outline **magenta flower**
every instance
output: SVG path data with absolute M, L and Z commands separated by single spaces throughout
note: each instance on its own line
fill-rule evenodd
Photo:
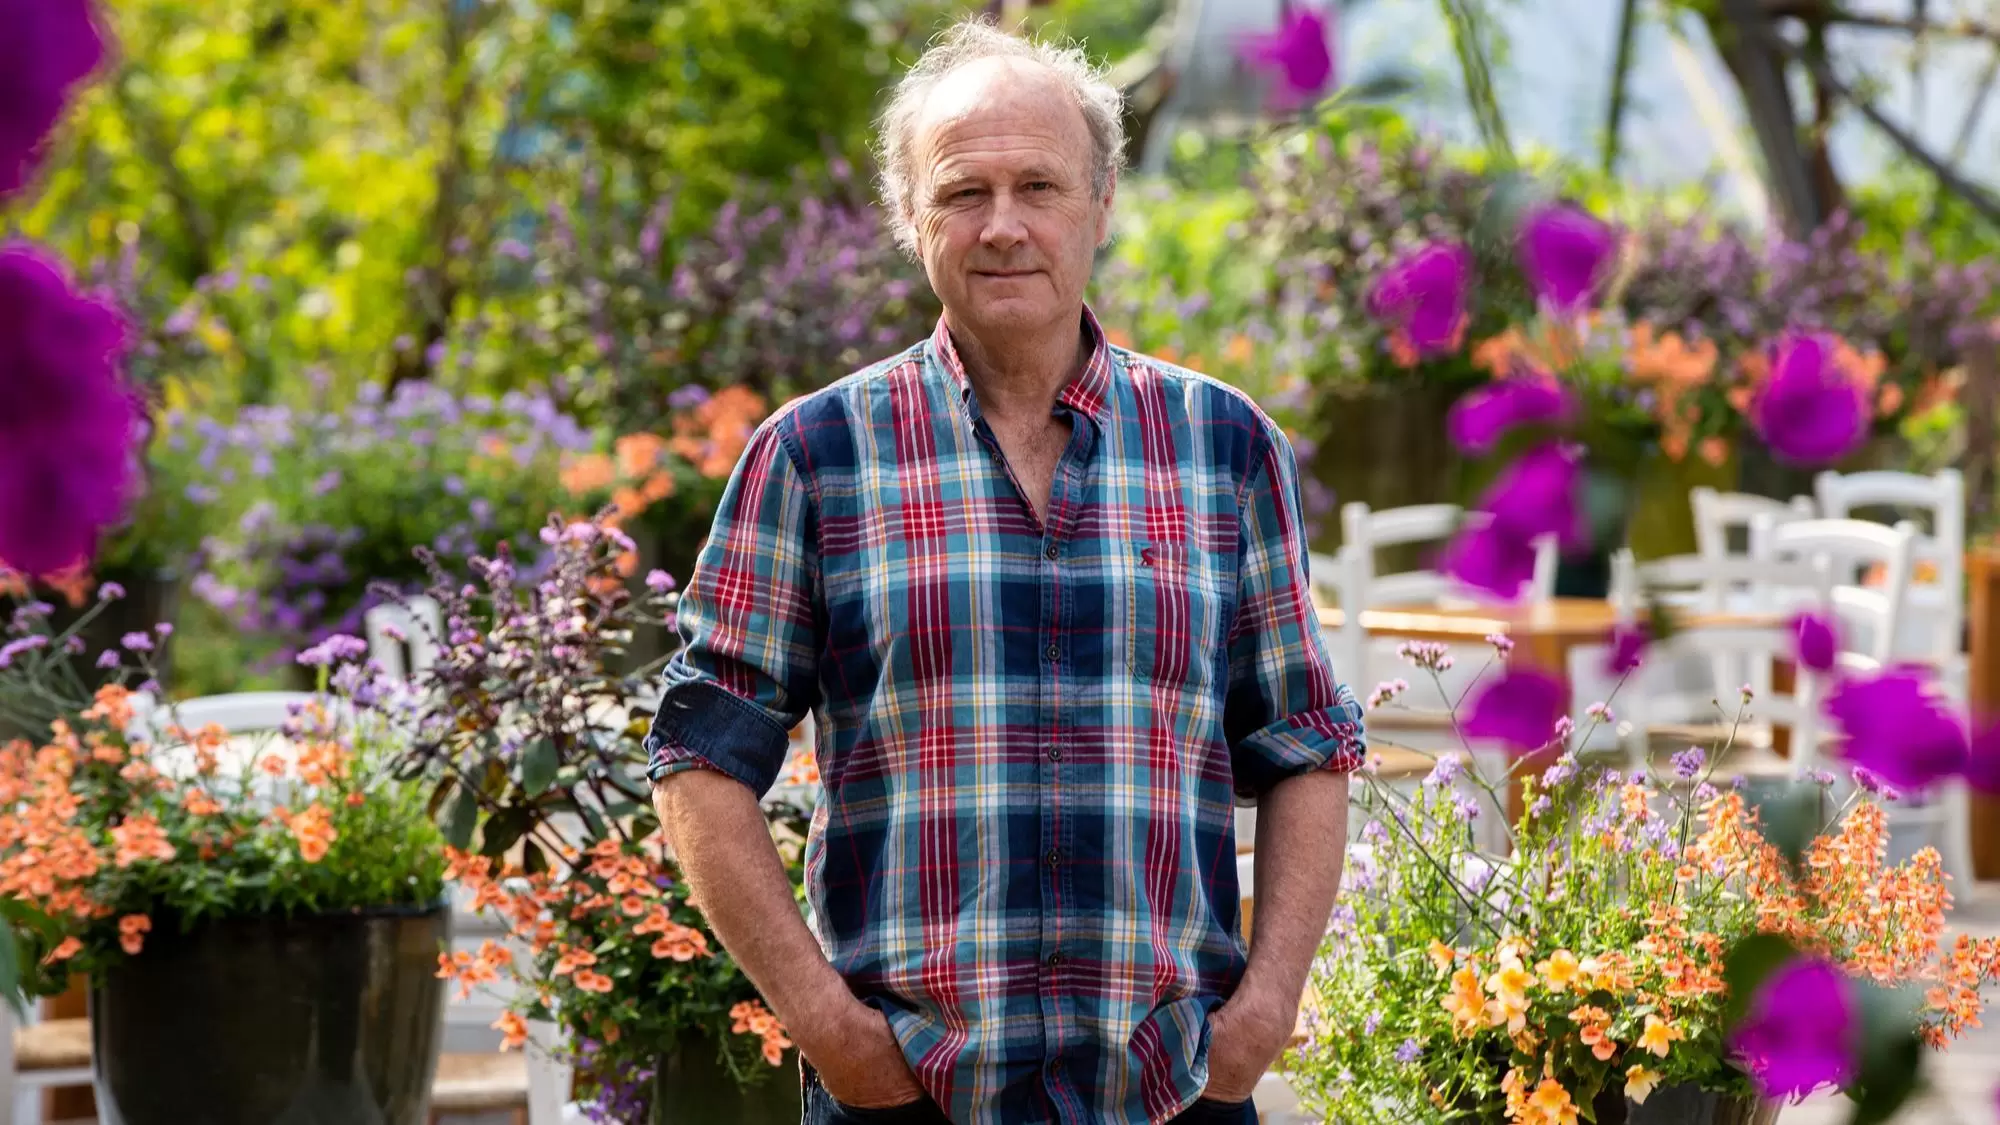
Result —
M 1490 452 L 1504 434 L 1518 426 L 1549 423 L 1567 423 L 1573 415 L 1574 401 L 1564 386 L 1552 378 L 1535 373 L 1529 376 L 1500 379 L 1460 397 L 1452 406 L 1447 421 L 1449 438 L 1462 452 L 1477 456 Z
M 1615 625 L 1610 634 L 1605 668 L 1611 677 L 1623 677 L 1634 671 L 1642 664 L 1646 649 L 1651 641 L 1650 629 L 1643 623 Z
M 1829 692 L 1822 707 L 1844 736 L 1840 753 L 1852 765 L 1865 768 L 1896 789 L 1905 793 L 1922 791 L 1965 770 L 1969 751 L 1968 734 L 1962 718 L 1945 707 L 1921 670 L 1897 666 L 1878 673 L 1841 680 Z
M 1830 672 L 1835 668 L 1840 647 L 1838 621 L 1830 615 L 1808 610 L 1795 616 L 1789 624 L 1794 640 L 1794 654 L 1800 666 L 1817 672 Z
M 121 380 L 119 366 L 125 344 L 125 325 L 116 309 L 73 291 L 55 262 L 26 243 L 0 247 L 0 563 L 33 576 L 52 573 L 90 556 L 100 532 L 119 518 L 131 488 L 140 420 L 135 398 Z
M 1446 546 L 1438 562 L 1439 570 L 1472 589 L 1487 592 L 1505 600 L 1515 600 L 1533 579 L 1536 560 L 1536 550 L 1531 542 L 1508 536 L 1486 521 L 1463 526 Z
M 1458 348 L 1467 319 L 1467 300 L 1472 261 L 1470 253 L 1462 246 L 1448 242 L 1433 242 L 1396 260 L 1371 286 L 1365 302 L 1370 315 L 1390 328 L 1392 342 L 1412 361 L 1450 353 Z
M 1791 333 L 1780 339 L 1773 350 L 1770 375 L 1752 402 L 1751 420 L 1761 438 L 1781 460 L 1803 465 L 1830 464 L 1857 449 L 1866 438 L 1871 415 L 1864 390 L 1837 364 L 1839 340 L 1825 333 Z
M 1242 45 L 1242 55 L 1246 62 L 1275 76 L 1278 82 L 1272 97 L 1274 108 L 1286 111 L 1311 102 L 1325 92 L 1333 82 L 1332 28 L 1324 14 L 1300 5 L 1284 17 L 1281 26 L 1270 34 L 1247 36 Z
M 104 45 L 86 0 L 0 0 L 0 59 L 0 199 L 17 190 L 30 177 L 46 137 L 60 117 L 72 88 L 94 71 L 103 59 Z
M 1858 1013 L 1848 983 L 1834 966 L 1815 958 L 1801 957 L 1774 971 L 1753 994 L 1744 1020 L 1731 1034 L 1731 1046 L 1744 1061 L 1764 1097 L 1776 1099 L 1805 1094 L 1825 1086 L 1841 1087 L 1851 1081 L 1860 1045 Z
M 1537 296 L 1560 311 L 1573 311 L 1585 303 L 1609 274 L 1617 249 L 1617 234 L 1611 227 L 1580 208 L 1564 204 L 1552 204 L 1535 209 L 1524 222 L 1517 241 L 1517 252 L 1524 272 Z
M 1551 441 L 1530 450 L 1508 467 L 1482 497 L 1479 507 L 1502 533 L 1521 542 L 1531 542 L 1542 535 L 1554 535 L 1565 550 L 1575 550 L 1588 545 L 1588 531 L 1579 497 L 1581 449 Z
M 1988 719 L 1972 737 L 1964 773 L 1966 783 L 1974 789 L 1994 797 L 2000 797 L 2000 720 Z
M 1460 728 L 1468 738 L 1493 740 L 1523 753 L 1545 748 L 1556 736 L 1557 722 L 1564 717 L 1568 700 L 1567 686 L 1561 679 L 1533 668 L 1511 667 L 1499 676 L 1484 683 L 1469 702 Z

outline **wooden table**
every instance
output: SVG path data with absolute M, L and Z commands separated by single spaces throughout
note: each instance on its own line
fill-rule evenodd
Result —
M 1478 645 L 1491 636 L 1503 636 L 1515 643 L 1508 663 L 1534 667 L 1568 681 L 1571 654 L 1578 649 L 1603 644 L 1620 617 L 1616 609 L 1605 600 L 1556 597 L 1543 602 L 1506 606 L 1390 608 L 1362 610 L 1361 625 L 1370 636 Z M 1778 617 L 1761 613 L 1685 614 L 1679 619 L 1686 625 L 1755 627 L 1776 624 Z M 1530 755 L 1509 789 L 1509 817 L 1517 820 L 1523 809 L 1518 777 L 1537 775 L 1561 754 L 1553 749 Z M 1320 610 L 1321 627 L 1338 630 L 1345 624 L 1345 615 L 1338 607 Z
M 1989 542 L 1973 546 L 1966 554 L 1965 567 L 1969 588 L 1967 620 L 1969 632 L 1968 696 L 1976 720 L 2000 713 L 2000 544 Z M 2000 800 L 1973 792 L 1969 802 L 1971 849 L 1975 876 L 1981 880 L 2000 879 Z

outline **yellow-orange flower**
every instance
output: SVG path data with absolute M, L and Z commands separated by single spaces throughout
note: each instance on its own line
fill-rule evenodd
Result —
M 1639 1047 L 1663 1058 L 1669 1053 L 1670 1044 L 1683 1038 L 1683 1033 L 1655 1015 L 1648 1014 L 1645 1027 L 1637 1042 Z
M 1636 1103 L 1643 1104 L 1659 1083 L 1661 1076 L 1658 1072 L 1650 1071 L 1642 1065 L 1634 1064 L 1626 1071 L 1626 1084 L 1624 1090 L 1626 1096 Z
M 1550 989 L 1559 992 L 1569 991 L 1581 981 L 1582 971 L 1577 958 L 1567 950 L 1559 950 L 1537 965 L 1536 970 Z
M 1478 1031 L 1484 1026 L 1487 999 L 1480 987 L 1477 971 L 1468 965 L 1458 970 L 1452 977 L 1450 993 L 1441 1001 L 1443 1008 L 1452 1016 L 1454 1031 L 1463 1036 Z

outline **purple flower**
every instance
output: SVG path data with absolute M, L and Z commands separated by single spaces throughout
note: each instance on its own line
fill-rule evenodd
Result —
M 1836 360 L 1839 340 L 1824 333 L 1793 333 L 1781 338 L 1773 349 L 1770 374 L 1752 404 L 1752 421 L 1760 437 L 1781 460 L 1803 465 L 1827 464 L 1840 460 L 1866 440 L 1870 408 L 1861 387 L 1842 370 Z
M 118 520 L 129 494 L 139 420 L 135 398 L 121 380 L 119 367 L 126 336 L 122 318 L 113 307 L 74 292 L 53 260 L 37 249 L 19 243 L 0 248 L 0 562 L 31 575 L 48 574 L 90 556 L 100 531 Z M 41 19 L 7 14 L 16 5 L 0 0 L 0 25 L 17 17 L 37 26 Z
M 1606 661 L 1606 673 L 1613 677 L 1623 677 L 1635 671 L 1641 664 L 1651 639 L 1650 631 L 1643 623 L 1633 624 L 1619 624 L 1612 629 L 1609 639 L 1609 650 Z
M 100 601 L 108 601 L 121 599 L 126 596 L 126 591 L 122 585 L 114 581 L 108 581 L 103 583 L 98 587 L 97 596 Z
M 1421 1055 L 1421 1049 L 1417 1042 L 1414 1038 L 1406 1038 L 1394 1053 L 1395 1059 L 1400 1063 L 1408 1064 L 1416 1061 Z
M 1535 576 L 1536 550 L 1532 543 L 1503 533 L 1489 521 L 1462 527 L 1446 546 L 1439 560 L 1439 569 L 1470 588 L 1490 593 L 1507 600 L 1517 599 Z
M 1373 1035 L 1379 1027 L 1381 1018 L 1379 1011 L 1371 1011 L 1364 1022 L 1364 1034 Z
M 1463 246 L 1448 242 L 1433 242 L 1395 261 L 1372 285 L 1366 297 L 1367 312 L 1392 330 L 1392 338 L 1409 349 L 1416 360 L 1449 353 L 1458 348 L 1467 317 L 1466 308 L 1472 256 Z
M 1837 621 L 1832 616 L 1813 611 L 1805 611 L 1794 617 L 1789 626 L 1793 636 L 1795 657 L 1802 667 L 1818 672 L 1829 672 L 1834 669 L 1840 645 Z
M 323 667 L 350 660 L 357 660 L 365 656 L 368 650 L 366 642 L 354 636 L 343 634 L 336 634 L 298 654 L 295 661 L 304 666 Z
M 1706 764 L 1706 753 L 1701 747 L 1691 747 L 1687 750 L 1675 754 L 1671 759 L 1674 775 L 1683 780 L 1693 780 L 1701 774 Z
M 1533 668 L 1513 667 L 1479 687 L 1469 703 L 1461 726 L 1466 737 L 1493 740 L 1521 752 L 1536 751 L 1553 741 L 1557 720 L 1562 717 L 1567 705 L 1567 688 L 1561 679 Z
M 0 0 L 0 26 L 8 30 L 0 42 L 0 199 L 17 190 L 30 177 L 45 138 L 60 117 L 72 88 L 91 74 L 103 60 L 104 44 L 86 0 Z
M 124 648 L 134 652 L 145 652 L 154 650 L 154 643 L 152 638 L 148 633 L 135 631 L 127 633 L 120 640 Z
M 48 641 L 47 635 L 33 634 L 8 643 L 0 648 L 0 669 L 10 665 L 14 658 L 29 651 L 45 647 Z
M 1858 1013 L 1848 984 L 1835 967 L 1815 958 L 1801 957 L 1773 972 L 1753 994 L 1744 1021 L 1730 1033 L 1731 1048 L 1742 1058 L 1764 1096 L 1775 1099 L 1806 1094 L 1825 1086 L 1841 1087 L 1851 1079 L 1860 1044 Z
M 1520 232 L 1516 249 L 1523 269 L 1537 295 L 1556 309 L 1572 312 L 1590 298 L 1606 276 L 1616 253 L 1617 237 L 1612 228 L 1580 208 L 1562 204 L 1539 207 L 1529 215 Z
M 96 668 L 101 669 L 108 669 L 118 667 L 121 662 L 121 654 L 114 649 L 106 649 L 101 653 L 96 662 Z
M 1972 738 L 1964 774 L 1967 784 L 1978 791 L 2000 798 L 2000 721 L 1988 719 Z
M 1288 110 L 1315 99 L 1331 85 L 1334 72 L 1331 27 L 1322 13 L 1300 5 L 1291 10 L 1277 30 L 1271 33 L 1246 37 L 1242 47 L 1242 57 L 1252 65 L 1271 72 L 1280 80 L 1272 99 L 1275 109 Z
M 1577 549 L 1587 545 L 1588 535 L 1579 496 L 1581 449 L 1571 445 L 1549 441 L 1527 452 L 1506 469 L 1482 498 L 1479 508 L 1488 514 L 1494 527 L 1506 536 L 1526 544 L 1543 535 L 1555 535 L 1565 549 Z
M 1892 667 L 1875 674 L 1842 680 L 1830 690 L 1823 707 L 1843 735 L 1841 754 L 1851 765 L 1868 769 L 1888 785 L 1906 792 L 1922 791 L 1966 768 L 1969 750 L 1967 730 L 1961 718 L 1947 709 L 1919 670 Z
M 1537 374 L 1497 380 L 1458 399 L 1451 408 L 1446 422 L 1450 439 L 1462 452 L 1477 456 L 1490 452 L 1506 432 L 1520 425 L 1567 422 L 1573 414 L 1574 401 L 1564 387 L 1553 379 Z

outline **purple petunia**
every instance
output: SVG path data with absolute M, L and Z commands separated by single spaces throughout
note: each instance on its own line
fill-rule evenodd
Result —
M 60 117 L 73 89 L 101 65 L 105 46 L 87 0 L 0 0 L 0 26 L 8 30 L 0 40 L 0 199 L 14 192 L 31 176 L 46 137 Z
M 1574 413 L 1574 400 L 1562 384 L 1546 376 L 1535 374 L 1499 379 L 1456 400 L 1447 416 L 1447 428 L 1451 441 L 1462 452 L 1475 456 L 1489 453 L 1504 434 L 1518 426 L 1567 422 Z
M 1964 773 L 1966 782 L 1974 789 L 1991 796 L 2000 797 L 2000 721 L 1989 720 L 1982 724 L 1971 740 Z
M 1488 521 L 1464 526 L 1446 545 L 1438 564 L 1440 570 L 1470 588 L 1490 593 L 1506 600 L 1517 599 L 1534 578 L 1537 551 L 1532 543 L 1504 534 Z
M 1969 752 L 1968 732 L 1962 718 L 1946 707 L 1921 670 L 1896 666 L 1871 675 L 1843 679 L 1830 690 L 1823 706 L 1843 736 L 1840 753 L 1850 765 L 1867 769 L 1892 788 L 1905 792 L 1923 791 L 1965 770 Z
M 1372 285 L 1366 297 L 1368 313 L 1390 329 L 1392 338 L 1409 349 L 1415 359 L 1423 359 L 1456 351 L 1467 320 L 1467 301 L 1472 262 L 1469 250 L 1453 242 L 1433 242 L 1396 260 Z
M 1632 624 L 1621 624 L 1614 627 L 1610 635 L 1606 660 L 1606 672 L 1613 677 L 1623 677 L 1635 671 L 1643 662 L 1645 651 L 1651 640 L 1650 630 L 1642 623 Z
M 31 575 L 49 574 L 91 556 L 99 533 L 119 518 L 130 493 L 140 417 L 134 396 L 122 381 L 119 367 L 125 344 L 125 325 L 115 308 L 74 291 L 55 261 L 37 248 L 18 243 L 0 248 L 0 563 Z
M 1581 475 L 1581 449 L 1565 443 L 1549 442 L 1531 449 L 1507 468 L 1482 498 L 1479 508 L 1490 516 L 1493 526 L 1505 535 L 1526 544 L 1544 535 L 1554 535 L 1566 551 L 1588 546 L 1588 534 L 1579 494 Z
M 1840 646 L 1837 621 L 1830 615 L 1806 610 L 1795 616 L 1789 626 L 1794 642 L 1794 654 L 1800 666 L 1817 672 L 1831 672 L 1835 667 Z
M 1816 958 L 1802 957 L 1776 970 L 1753 994 L 1744 1020 L 1731 1034 L 1731 1047 L 1744 1061 L 1763 1095 L 1775 1099 L 1809 1093 L 1824 1086 L 1843 1087 L 1852 1076 L 1860 1046 L 1858 1012 L 1848 983 L 1834 966 Z
M 1556 203 L 1538 208 L 1529 214 L 1520 231 L 1516 247 L 1522 268 L 1537 296 L 1559 311 L 1573 312 L 1583 305 L 1606 279 L 1618 248 L 1616 231 L 1581 208 Z
M 1863 390 L 1837 363 L 1839 340 L 1825 333 L 1791 333 L 1780 339 L 1772 350 L 1771 373 L 1751 404 L 1751 420 L 1759 436 L 1781 460 L 1801 465 L 1821 465 L 1836 462 L 1859 447 L 1866 438 L 1870 420 L 1869 404 Z
M 1319 97 L 1333 84 L 1332 28 L 1325 14 L 1299 4 L 1293 8 L 1274 32 L 1246 37 L 1242 46 L 1242 57 L 1252 65 L 1272 73 L 1279 80 L 1272 96 L 1273 108 L 1288 111 Z
M 1509 668 L 1503 674 L 1482 684 L 1470 700 L 1461 726 L 1466 737 L 1499 742 L 1518 752 L 1539 750 L 1554 740 L 1557 722 L 1567 707 L 1567 688 L 1561 679 L 1534 668 Z

